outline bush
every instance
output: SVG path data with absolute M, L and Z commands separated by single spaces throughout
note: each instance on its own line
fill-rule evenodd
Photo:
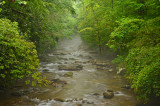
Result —
M 0 19 L 0 58 L 0 82 L 1 86 L 7 87 L 8 86 L 16 80 L 18 79 L 22 79 L 30 76 L 31 74 L 36 80 L 38 75 L 40 74 L 35 73 L 36 68 L 40 67 L 39 66 L 39 62 L 35 45 L 31 42 L 29 42 L 24 39 L 23 40 L 23 36 L 20 36 L 18 30 L 18 23 L 16 22 L 11 22 L 10 20 L 6 19 Z
M 137 98 L 142 101 L 146 103 L 155 98 L 160 97 L 160 54 L 160 25 L 160 17 L 155 18 L 147 20 L 144 24 L 144 20 L 134 19 L 122 19 L 122 20 L 119 25 L 110 36 L 112 38 L 111 39 L 108 45 L 112 48 L 120 51 L 120 55 L 112 62 L 117 63 L 122 66 L 126 66 L 127 70 L 126 77 L 130 82 L 132 86 L 132 87 L 138 95 Z
M 121 20 L 116 23 L 119 23 L 119 26 L 116 28 L 115 29 L 111 34 L 110 36 L 110 40 L 108 44 L 109 47 L 116 51 L 116 50 L 120 50 L 118 51 L 122 53 L 128 52 L 128 49 L 130 49 L 132 45 L 131 43 L 133 39 L 134 40 L 137 36 L 137 32 L 143 25 L 143 20 L 139 19 L 138 19 L 122 18 Z
M 127 78 L 130 79 L 131 83 L 132 83 L 132 87 L 138 95 L 138 99 L 142 100 L 145 102 L 147 102 L 152 99 L 156 97 L 160 96 L 160 62 L 160 58 L 159 53 L 160 55 L 160 48 L 158 44 L 157 46 L 153 47 L 145 47 L 132 49 L 129 53 L 128 57 L 126 59 L 126 65 L 128 70 L 127 71 Z

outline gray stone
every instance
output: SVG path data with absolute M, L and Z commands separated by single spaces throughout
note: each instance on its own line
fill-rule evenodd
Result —
M 107 99 L 110 99 L 114 97 L 114 93 L 112 92 L 107 92 L 109 91 L 103 93 L 103 97 Z
M 125 85 L 120 88 L 130 89 L 130 85 Z
M 95 65 L 103 67 L 109 66 L 111 64 L 104 62 L 95 62 Z
M 76 64 L 82 64 L 82 62 L 80 61 L 75 61 Z
M 59 79 L 52 79 L 50 85 L 52 85 L 57 88 L 58 87 L 62 87 L 68 83 L 65 81 L 63 81 Z
M 82 104 L 78 103 L 77 106 L 82 106 Z
M 107 90 L 107 92 L 115 92 L 112 90 Z
M 93 95 L 97 96 L 101 95 L 99 93 L 94 93 Z
M 113 69 L 109 69 L 109 72 L 113 72 Z
M 118 75 L 124 75 L 126 71 L 126 69 L 124 68 L 119 68 L 117 72 Z
M 61 70 L 74 71 L 79 71 L 83 69 L 83 66 L 81 65 L 60 65 L 58 66 L 59 70 Z
M 65 102 L 65 99 L 59 98 L 55 98 L 54 100 L 56 101 Z
M 43 72 L 49 72 L 49 70 L 48 69 L 44 69 Z
M 68 72 L 64 74 L 64 77 L 72 77 L 73 76 L 73 72 Z
M 21 97 L 23 94 L 19 92 L 15 92 L 11 93 L 12 96 Z

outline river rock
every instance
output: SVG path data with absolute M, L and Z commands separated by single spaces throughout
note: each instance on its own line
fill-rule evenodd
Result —
M 82 103 L 87 103 L 89 101 L 85 100 L 82 100 Z
M 77 106 L 82 106 L 82 104 L 78 103 Z
M 97 54 L 97 52 L 96 51 L 92 51 L 89 53 L 93 54 Z
M 80 61 L 75 61 L 75 64 L 82 64 L 82 62 Z
M 55 98 L 54 100 L 56 101 L 65 102 L 65 99 L 59 98 Z
M 130 89 L 130 85 L 125 85 L 120 88 Z
M 109 66 L 109 63 L 103 62 L 95 62 L 94 65 L 104 67 Z
M 124 68 L 119 68 L 117 72 L 118 75 L 124 75 L 126 71 L 126 69 Z
M 44 69 L 43 72 L 49 72 L 49 70 L 48 69 Z
M 72 77 L 73 76 L 73 72 L 68 72 L 64 74 L 64 77 Z
M 69 60 L 78 60 L 75 58 L 69 58 Z
M 11 96 L 21 97 L 23 94 L 19 92 L 15 92 L 11 93 Z
M 113 72 L 113 69 L 110 69 L 107 71 L 112 72 Z
M 101 66 L 97 66 L 97 70 L 100 71 L 105 71 L 109 69 L 106 67 Z
M 87 62 L 83 62 L 83 64 L 87 64 Z
M 50 85 L 53 85 L 55 87 L 62 87 L 66 84 L 68 83 L 65 81 L 63 81 L 59 79 L 52 79 Z
M 88 100 L 87 104 L 94 104 L 94 102 L 89 102 Z
M 114 92 L 107 92 L 109 91 L 103 93 L 103 97 L 107 99 L 110 99 L 114 97 Z
M 19 90 L 21 91 L 12 92 L 11 95 L 13 96 L 20 97 L 24 95 L 29 94 L 31 92 L 28 90 Z
M 115 92 L 113 93 L 115 94 L 119 94 L 121 93 L 117 91 Z
M 112 90 L 107 90 L 107 92 L 115 92 Z
M 72 99 L 67 99 L 66 102 L 72 102 Z
M 93 95 L 97 96 L 101 95 L 99 93 L 94 93 Z
M 59 70 L 61 70 L 74 71 L 79 71 L 83 69 L 83 66 L 81 65 L 60 65 L 58 66 Z
M 67 53 L 60 53 L 60 55 L 67 55 Z
M 68 53 L 60 53 L 56 52 L 51 55 L 66 55 Z
M 61 83 L 66 84 L 66 81 L 63 81 L 59 79 L 52 79 L 51 81 L 55 83 Z

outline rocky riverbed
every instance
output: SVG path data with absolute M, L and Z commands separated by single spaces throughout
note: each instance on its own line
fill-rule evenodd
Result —
M 0 106 L 40 106 L 136 106 L 137 103 L 136 98 L 129 86 L 123 78 L 119 75 L 117 75 L 116 69 L 112 63 L 110 57 L 105 57 L 99 56 L 96 50 L 91 49 L 81 40 L 80 36 L 73 36 L 72 40 L 66 39 L 60 42 L 56 50 L 53 51 L 44 57 L 40 59 L 40 64 L 41 68 L 38 70 L 44 75 L 51 81 L 50 85 L 47 87 L 39 87 L 17 86 L 9 92 L 2 92 L 0 96 Z

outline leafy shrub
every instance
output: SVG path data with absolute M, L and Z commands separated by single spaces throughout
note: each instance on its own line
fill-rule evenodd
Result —
M 144 23 L 143 24 L 143 20 L 135 19 L 124 19 L 120 21 L 119 25 L 110 36 L 112 38 L 111 39 L 108 45 L 113 49 L 118 50 L 120 50 L 120 55 L 112 62 L 118 63 L 122 66 L 126 66 L 127 70 L 126 77 L 130 82 L 132 86 L 132 87 L 138 95 L 137 97 L 138 99 L 143 101 L 144 102 L 148 102 L 151 100 L 160 96 L 160 55 L 159 57 L 160 51 L 160 26 L 160 17 L 159 17 L 152 19 L 148 20 Z
M 159 57 L 160 51 L 160 34 L 159 36 L 160 30 L 160 17 L 156 17 L 158 18 L 151 19 L 147 21 L 143 27 L 136 32 L 138 36 L 138 37 L 131 42 L 132 44 L 132 48 L 130 48 L 130 50 L 126 59 L 127 75 L 126 75 L 129 80 L 131 81 L 132 85 L 132 87 L 138 95 L 138 99 L 143 100 L 141 101 L 147 102 L 150 100 L 160 96 L 160 55 Z
M 116 28 L 115 29 L 111 34 L 110 36 L 109 47 L 115 50 L 119 50 L 123 52 L 125 50 L 127 50 L 131 47 L 129 46 L 133 46 L 129 43 L 133 40 L 137 37 L 137 36 L 136 32 L 140 29 L 143 24 L 143 20 L 139 19 L 132 19 L 128 18 L 124 18 L 122 19 L 118 22 L 119 24 L 120 25 Z
M 11 22 L 10 20 L 6 19 L 0 19 L 0 84 L 5 87 L 6 87 L 16 80 L 18 79 L 22 79 L 30 76 L 31 75 L 36 79 L 39 75 L 40 74 L 36 74 L 34 70 L 39 67 L 39 62 L 35 45 L 31 42 L 29 42 L 23 39 L 23 36 L 20 36 L 18 30 L 18 23 L 16 22 Z
M 130 79 L 131 83 L 132 83 L 132 87 L 138 95 L 138 99 L 142 100 L 145 102 L 146 102 L 150 99 L 152 99 L 155 97 L 160 96 L 160 62 L 160 58 L 159 53 L 160 55 L 160 48 L 158 44 L 157 46 L 153 47 L 145 47 L 132 49 L 129 53 L 128 57 L 126 59 L 126 65 L 128 70 L 127 71 L 127 78 Z

